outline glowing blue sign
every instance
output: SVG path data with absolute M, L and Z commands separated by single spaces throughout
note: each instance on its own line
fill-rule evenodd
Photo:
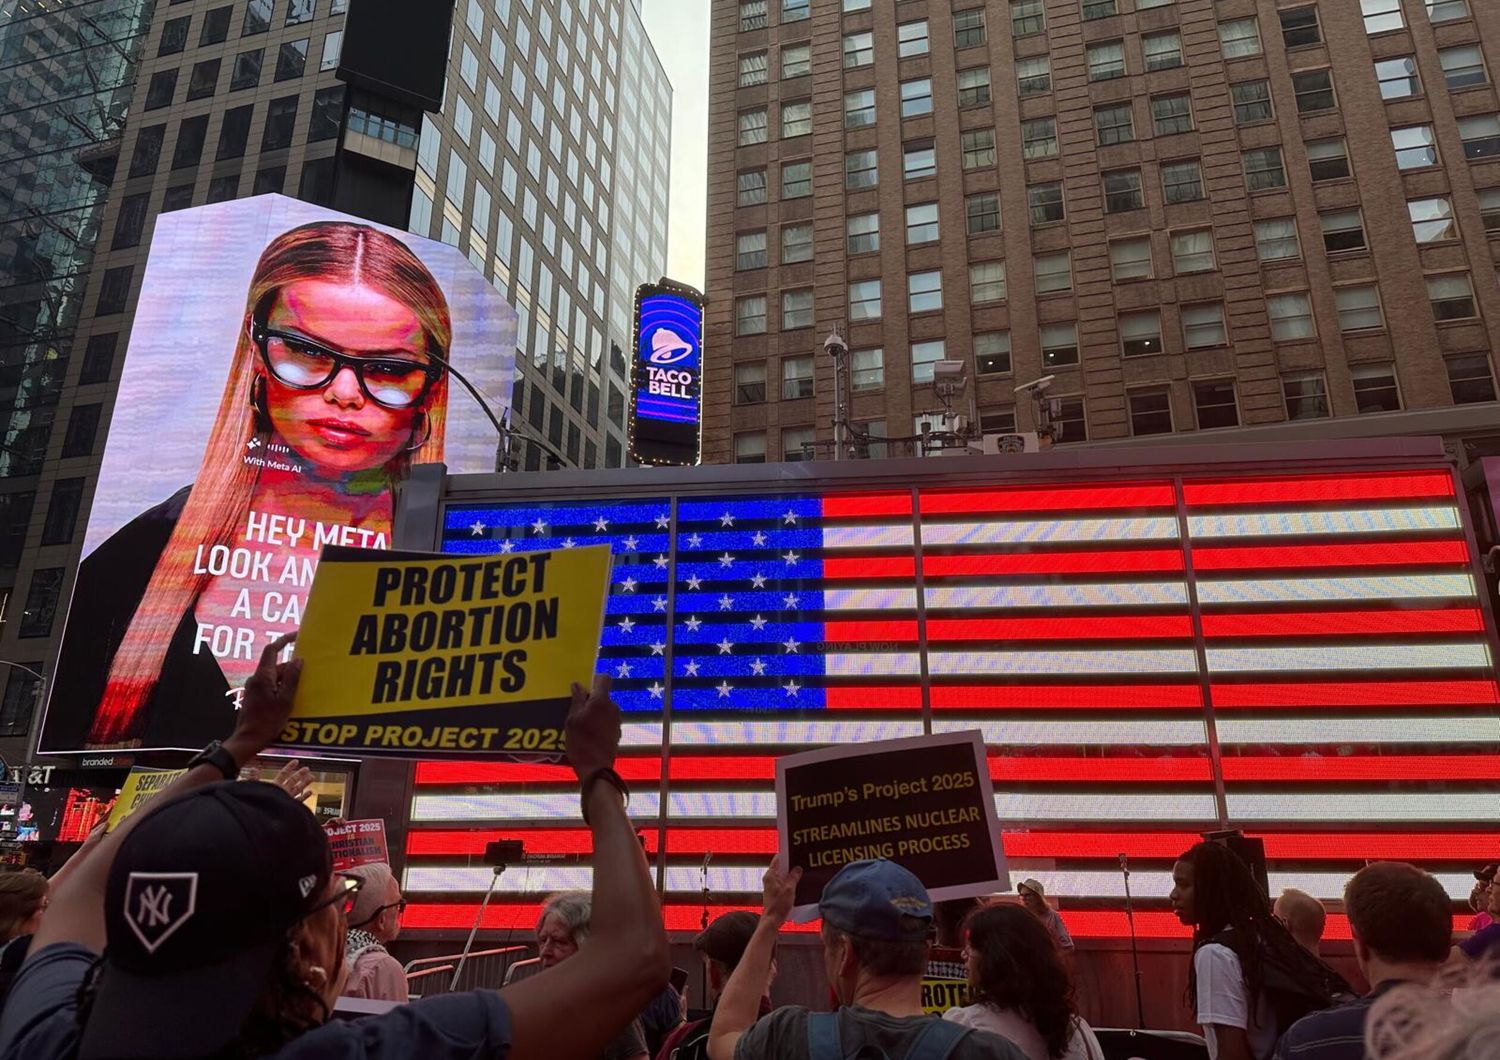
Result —
M 702 296 L 692 288 L 666 282 L 642 286 L 637 290 L 635 348 L 633 360 L 632 408 L 630 432 L 632 457 L 641 463 L 687 465 L 699 462 L 701 434 Z

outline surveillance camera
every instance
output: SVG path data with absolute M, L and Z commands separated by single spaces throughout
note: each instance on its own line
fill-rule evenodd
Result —
M 826 353 L 836 358 L 841 356 L 848 352 L 847 342 L 836 331 L 830 333 L 823 342 L 823 347 Z
M 964 377 L 966 373 L 966 364 L 963 360 L 950 359 L 936 361 L 933 365 L 933 375 L 935 380 L 956 380 Z
M 1055 375 L 1048 375 L 1035 380 L 1015 387 L 1015 393 L 1019 394 L 1032 392 L 1041 393 L 1046 391 L 1055 380 Z

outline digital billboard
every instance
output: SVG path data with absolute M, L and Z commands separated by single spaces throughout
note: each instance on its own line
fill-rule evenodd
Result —
M 664 280 L 659 284 L 642 285 L 636 292 L 635 347 L 632 363 L 632 397 L 629 435 L 632 458 L 643 464 L 684 466 L 697 464 L 701 457 L 702 347 L 703 295 L 691 288 Z
M 482 408 L 451 376 L 466 378 L 497 413 L 509 402 L 517 315 L 460 252 L 449 246 L 281 196 L 262 196 L 161 215 L 157 221 L 41 736 L 41 751 L 127 746 L 197 748 L 228 731 L 240 692 L 266 642 L 298 626 L 319 553 L 325 545 L 389 547 L 394 489 L 414 464 L 439 461 L 471 471 L 492 470 L 496 434 Z

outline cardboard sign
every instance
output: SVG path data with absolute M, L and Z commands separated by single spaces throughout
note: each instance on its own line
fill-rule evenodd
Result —
M 125 819 L 186 773 L 186 770 L 168 770 L 134 767 L 127 777 L 107 819 L 106 831 L 111 832 Z
M 329 839 L 334 871 L 339 872 L 359 865 L 375 863 L 389 863 L 384 821 L 380 819 L 370 819 L 344 822 L 341 826 L 325 828 Z
M 323 550 L 295 651 L 306 662 L 291 715 L 279 741 L 283 746 L 404 757 L 499 755 L 530 759 L 561 758 L 571 683 L 590 681 L 599 647 L 612 553 L 607 545 L 518 554 L 442 557 L 338 547 Z
M 813 919 L 822 889 L 840 868 L 853 861 L 885 857 L 905 866 L 922 881 L 934 902 L 1009 890 L 983 741 L 976 731 L 826 748 L 781 758 L 777 760 L 776 781 L 780 849 L 787 855 L 787 865 L 805 870 L 798 887 L 794 920 Z
M 967 1006 L 970 1000 L 966 966 L 960 949 L 934 946 L 929 949 L 929 956 L 922 980 L 922 1003 L 924 1011 L 929 1014 L 940 1014 L 951 1008 Z

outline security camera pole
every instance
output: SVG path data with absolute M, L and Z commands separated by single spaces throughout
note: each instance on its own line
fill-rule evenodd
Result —
M 835 408 L 833 459 L 838 460 L 853 458 L 856 454 L 852 445 L 850 425 L 848 420 L 849 364 L 849 352 L 847 344 L 836 327 L 825 339 L 823 345 L 824 351 L 833 358 L 835 374 Z

